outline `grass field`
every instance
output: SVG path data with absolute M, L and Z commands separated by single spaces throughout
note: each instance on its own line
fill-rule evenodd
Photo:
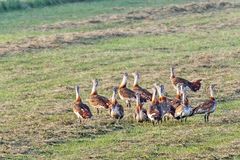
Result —
M 128 0 L 114 1 L 102 0 L 89 2 L 74 3 L 36 9 L 7 12 L 0 14 L 0 87 L 0 159 L 163 159 L 240 159 L 240 80 L 240 3 L 233 1 L 220 2 L 216 1 L 203 2 L 186 0 L 182 1 L 172 0 L 135 1 Z M 217 84 L 216 93 L 218 104 L 216 112 L 210 116 L 210 122 L 205 124 L 201 115 L 189 118 L 187 122 L 170 121 L 153 127 L 150 123 L 137 124 L 132 118 L 133 108 L 125 110 L 126 114 L 120 124 L 115 124 L 104 110 L 100 116 L 96 115 L 96 111 L 91 108 L 96 118 L 80 126 L 72 110 L 72 104 L 75 97 L 74 86 L 80 83 L 82 99 L 85 103 L 91 90 L 91 80 L 97 77 L 100 81 L 99 93 L 108 97 L 111 96 L 113 86 L 117 86 L 122 78 L 122 73 L 126 72 L 131 73 L 138 70 L 141 74 L 141 86 L 150 90 L 155 82 L 164 84 L 168 95 L 172 98 L 175 94 L 169 79 L 169 66 L 176 66 L 176 74 L 189 80 L 203 78 L 203 86 L 198 93 L 189 93 L 190 102 L 193 106 L 209 97 L 208 86 L 212 83 Z M 134 78 L 130 77 L 128 85 L 130 89 Z

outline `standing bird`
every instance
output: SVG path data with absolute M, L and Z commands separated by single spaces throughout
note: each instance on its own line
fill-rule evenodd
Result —
M 151 101 L 152 95 L 149 91 L 139 86 L 138 84 L 140 77 L 140 76 L 138 72 L 135 72 L 131 74 L 134 76 L 133 90 L 135 93 L 139 93 L 141 98 L 145 100 L 146 101 Z
M 209 121 L 209 117 L 211 113 L 215 112 L 217 105 L 217 103 L 214 97 L 213 89 L 215 85 L 210 85 L 209 90 L 210 88 L 210 99 L 205 101 L 198 105 L 197 106 L 197 107 L 193 109 L 193 115 L 196 114 L 204 114 L 204 118 L 205 122 L 208 122 Z
M 75 89 L 76 93 L 76 99 L 74 103 L 73 111 L 76 115 L 78 118 L 80 123 L 81 123 L 83 119 L 87 119 L 92 118 L 93 115 L 92 114 L 89 107 L 85 104 L 82 101 L 80 95 L 80 88 L 78 84 Z
M 199 90 L 201 86 L 201 83 L 202 79 L 199 79 L 195 81 L 191 81 L 191 82 L 185 79 L 178 77 L 175 76 L 174 68 L 172 66 L 171 69 L 171 73 L 170 77 L 172 84 L 177 91 L 177 84 L 182 83 L 184 87 L 184 91 L 187 87 L 188 88 L 193 91 L 195 92 Z
M 159 97 L 158 101 L 158 105 L 162 108 L 163 114 L 163 118 L 165 122 L 166 119 L 173 118 L 175 110 L 175 108 L 171 105 L 170 101 L 172 100 L 168 98 L 163 94 L 165 94 L 164 87 L 163 85 L 157 86 L 159 85 L 155 84 L 154 85 L 157 90 Z
M 124 114 L 124 110 L 121 104 L 120 105 L 116 99 L 117 93 L 117 87 L 114 87 L 113 90 L 113 94 L 111 99 L 110 112 L 110 116 L 113 118 L 117 119 L 117 122 L 119 122 L 119 120 L 123 118 Z
M 108 109 L 110 104 L 111 104 L 111 103 L 108 98 L 104 97 L 105 96 L 98 95 L 97 90 L 98 82 L 96 79 L 92 81 L 93 83 L 93 85 L 91 93 L 89 97 L 89 104 L 95 108 L 97 109 L 97 114 L 99 114 L 99 109 L 106 108 L 104 109 Z
M 144 107 L 143 109 L 143 105 L 144 104 L 140 103 L 140 94 L 136 93 L 136 103 L 135 112 L 135 116 L 134 116 L 138 123 L 139 122 L 143 122 L 148 120 L 147 111 Z
M 154 125 L 155 123 L 159 123 L 160 120 L 162 123 L 162 118 L 163 112 L 161 107 L 160 107 L 156 98 L 156 88 L 152 88 L 153 93 L 152 94 L 152 99 L 151 104 L 148 110 L 148 117 L 153 124 Z
M 179 105 L 181 105 L 182 100 L 181 102 L 181 96 L 182 94 L 180 92 L 180 86 L 183 85 L 179 83 L 175 86 L 177 87 L 177 92 L 176 90 L 177 93 L 175 98 L 171 100 L 171 104 L 175 110 Z
M 186 99 L 186 94 L 183 88 L 183 84 L 181 87 L 182 95 L 182 104 L 178 106 L 175 110 L 175 114 L 174 117 L 179 120 L 180 118 L 181 122 L 184 117 L 185 119 L 185 123 L 187 119 L 187 117 L 192 116 L 193 110 L 191 106 L 190 106 L 187 97 Z
M 127 103 L 127 107 L 131 108 L 129 107 L 131 107 L 131 102 L 136 100 L 135 93 L 131 90 L 127 88 L 127 84 L 128 74 L 126 73 L 124 73 L 122 81 L 118 88 L 118 91 L 119 97 Z M 141 97 L 140 100 L 142 102 L 144 101 Z

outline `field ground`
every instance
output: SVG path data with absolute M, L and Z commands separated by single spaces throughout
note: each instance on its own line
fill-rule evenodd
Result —
M 0 110 L 0 158 L 7 159 L 240 159 L 240 80 L 240 4 L 236 1 L 208 1 L 204 3 L 188 0 L 180 2 L 176 0 L 166 1 L 138 1 L 125 0 L 116 2 L 104 0 L 99 1 L 86 2 L 34 9 L 25 11 L 14 11 L 0 14 Z M 190 79 L 203 78 L 203 87 L 198 93 L 189 93 L 190 101 L 193 106 L 209 97 L 208 86 L 212 83 L 217 84 L 216 91 L 216 96 L 218 103 L 217 111 L 211 116 L 208 124 L 203 123 L 203 116 L 199 115 L 189 118 L 187 122 L 170 121 L 153 127 L 150 123 L 137 124 L 132 118 L 133 108 L 125 110 L 126 114 L 123 120 L 118 125 L 107 115 L 107 111 L 103 111 L 99 117 L 93 108 L 91 108 L 96 118 L 79 127 L 76 118 L 71 109 L 75 97 L 74 86 L 80 83 L 82 99 L 86 102 L 91 89 L 91 79 L 97 78 L 100 80 L 99 93 L 111 97 L 112 87 L 120 84 L 123 72 L 131 73 L 138 70 L 141 74 L 141 86 L 151 89 L 153 83 L 157 82 L 165 85 L 167 93 L 171 98 L 175 94 L 169 80 L 169 66 L 176 66 L 177 75 Z M 133 79 L 130 75 L 128 87 L 131 87 Z

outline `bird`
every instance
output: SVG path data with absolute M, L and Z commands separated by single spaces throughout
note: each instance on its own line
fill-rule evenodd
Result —
M 160 86 L 155 83 L 154 85 L 157 90 L 159 97 L 158 101 L 158 105 L 162 108 L 163 114 L 163 118 L 165 122 L 166 119 L 173 118 L 175 110 L 176 109 L 172 106 L 171 101 L 173 100 L 168 98 L 163 94 L 165 94 L 164 87 L 164 85 L 160 85 Z
M 117 91 L 117 87 L 113 87 L 113 94 L 111 99 L 110 112 L 110 116 L 113 118 L 117 119 L 117 122 L 124 117 L 124 110 L 122 105 L 118 103 L 117 99 L 116 101 Z
M 136 93 L 128 88 L 127 89 L 127 85 L 128 73 L 124 73 L 122 81 L 118 88 L 118 91 L 119 97 L 127 103 L 127 107 L 131 108 L 129 107 L 131 107 L 131 102 L 135 101 L 136 99 L 135 94 Z M 140 101 L 143 102 L 145 101 L 140 97 Z
M 104 109 L 109 109 L 109 106 L 111 103 L 109 99 L 103 96 L 99 95 L 98 96 L 97 89 L 98 85 L 98 81 L 99 80 L 95 79 L 93 80 L 92 81 L 93 85 L 92 90 L 91 92 L 88 100 L 90 105 L 95 108 L 97 109 L 97 114 L 99 114 L 99 109 L 106 108 Z
M 193 115 L 198 114 L 204 114 L 204 120 L 205 122 L 209 122 L 209 117 L 211 113 L 215 112 L 217 105 L 216 98 L 215 100 L 213 88 L 215 87 L 215 85 L 211 84 L 209 88 L 210 92 L 210 98 L 199 104 L 193 109 Z
M 170 101 L 170 102 L 174 109 L 176 109 L 180 104 L 181 106 L 181 101 L 182 103 L 181 98 L 182 94 L 180 92 L 180 86 L 183 84 L 179 83 L 175 86 L 177 87 L 176 93 L 177 91 L 176 96 L 176 97 Z
M 178 83 L 182 83 L 184 87 L 184 89 L 190 88 L 189 89 L 194 92 L 198 91 L 201 87 L 201 83 L 202 79 L 200 79 L 193 81 L 189 81 L 185 79 L 178 77 L 175 76 L 174 68 L 172 66 L 170 70 L 171 72 L 170 78 L 172 83 L 172 84 L 177 91 L 177 85 Z
M 148 120 L 147 111 L 144 107 L 143 109 L 143 105 L 144 104 L 140 103 L 140 94 L 138 93 L 136 93 L 136 101 L 135 114 L 134 116 L 137 122 L 143 122 Z
M 93 117 L 93 116 L 90 109 L 87 105 L 82 102 L 80 95 L 80 88 L 78 84 L 75 88 L 76 94 L 76 99 L 74 103 L 73 110 L 73 111 L 76 115 L 79 120 L 80 124 L 81 123 L 83 119 L 89 119 Z
M 181 105 L 178 106 L 175 110 L 174 118 L 178 120 L 180 119 L 182 122 L 183 118 L 185 118 L 185 122 L 187 121 L 187 117 L 192 116 L 193 110 L 191 106 L 190 107 L 189 102 L 187 98 L 186 99 L 186 95 L 185 91 L 186 92 L 183 88 L 183 85 L 181 85 L 182 99 Z
M 154 125 L 156 123 L 158 123 L 158 125 L 160 120 L 162 123 L 162 118 L 163 112 L 161 106 L 158 105 L 158 100 L 156 98 L 156 92 L 157 92 L 155 87 L 153 88 L 152 89 L 152 93 L 153 91 L 152 96 L 151 105 L 149 107 L 147 114 L 149 119 L 152 123 Z
M 132 90 L 136 93 L 139 93 L 141 98 L 145 100 L 146 101 L 151 101 L 152 94 L 146 89 L 143 88 L 138 85 L 139 80 L 140 78 L 140 74 L 138 72 L 135 72 L 131 74 L 134 76 L 134 81 Z

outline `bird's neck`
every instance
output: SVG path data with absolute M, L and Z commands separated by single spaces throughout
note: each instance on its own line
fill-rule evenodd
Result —
M 171 68 L 171 73 L 170 71 L 171 75 L 170 73 L 170 78 L 175 78 L 175 75 L 174 70 L 175 69 Z
M 160 96 L 159 99 L 161 101 L 166 101 L 166 97 L 164 96 Z
M 175 98 L 180 100 L 181 98 L 180 94 L 178 94 L 175 96 L 177 97 Z
M 212 96 L 210 96 L 210 99 L 213 101 L 215 101 L 215 98 Z
M 119 87 L 121 88 L 125 88 L 127 83 L 127 77 L 123 77 L 123 79 Z
M 112 104 L 116 104 L 117 103 L 116 96 L 116 92 L 113 92 L 112 99 L 111 97 Z
M 136 76 L 134 80 L 133 86 L 138 86 L 138 77 Z
M 79 95 L 76 99 L 76 102 L 81 103 L 82 100 L 81 99 Z
M 97 89 L 96 91 L 97 86 L 95 85 L 93 85 L 91 93 L 91 95 L 97 95 Z
M 152 101 L 151 99 L 152 104 L 155 104 L 157 100 L 156 99 L 156 91 L 154 91 L 152 95 Z

